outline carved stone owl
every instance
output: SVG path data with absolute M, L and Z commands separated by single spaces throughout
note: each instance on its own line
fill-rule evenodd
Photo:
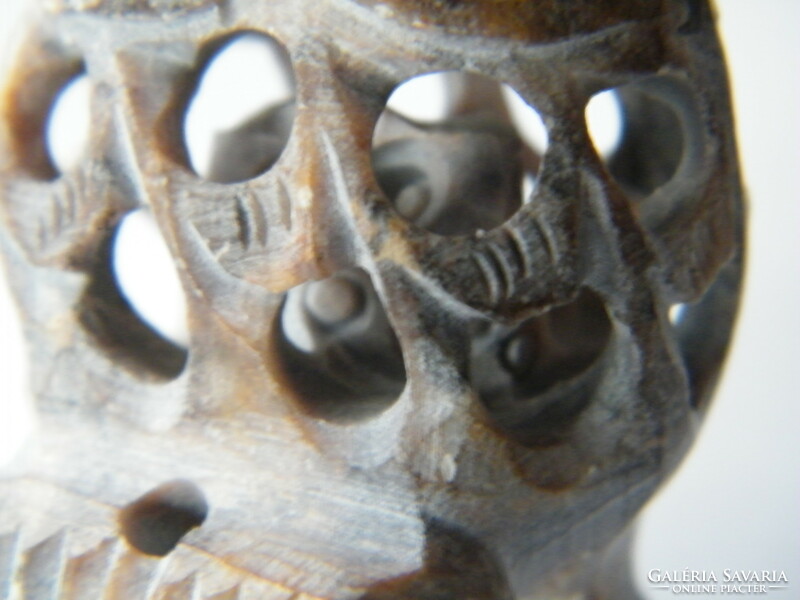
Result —
M 683 457 L 705 413 L 728 343 L 739 291 L 742 257 L 742 202 L 725 71 L 709 5 L 703 0 L 324 0 L 30 0 L 35 13 L 5 79 L 2 95 L 0 239 L 30 341 L 37 420 L 36 435 L 0 478 L 0 599 L 512 600 L 634 597 L 624 578 L 631 520 Z M 262 36 L 276 49 L 293 83 L 291 96 L 218 136 L 208 167 L 194 165 L 183 125 L 205 68 L 221 49 L 242 34 Z M 124 216 L 142 208 L 153 213 L 187 297 L 189 339 L 184 347 L 156 332 L 131 308 L 113 269 L 114 240 Z M 91 139 L 84 161 L 69 171 L 56 169 L 44 133 L 51 105 L 66 83 L 83 73 L 91 88 Z M 440 73 L 448 91 L 445 115 L 425 123 L 386 106 L 393 91 L 419 75 Z M 603 90 L 614 90 L 625 123 L 618 146 L 605 156 L 596 149 L 586 125 L 586 104 Z M 548 143 L 538 149 L 518 127 L 509 105 L 510 91 L 541 116 Z

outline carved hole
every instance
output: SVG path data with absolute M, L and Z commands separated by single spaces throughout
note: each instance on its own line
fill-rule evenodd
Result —
M 738 307 L 738 291 L 741 284 L 741 264 L 738 257 L 733 257 L 721 270 L 708 290 L 698 299 L 692 302 L 673 306 L 669 316 L 672 323 L 678 349 L 686 369 L 691 391 L 692 406 L 701 411 L 706 409 L 719 376 L 731 336 L 732 326 Z
M 495 426 L 522 444 L 529 446 L 544 446 L 557 443 L 589 401 L 604 351 L 610 340 L 612 328 L 602 300 L 587 288 L 573 302 L 552 309 L 543 315 L 534 317 L 513 328 L 495 325 L 475 338 L 470 364 L 469 376 Z
M 190 530 L 200 526 L 205 521 L 209 509 L 205 496 L 195 484 L 184 480 L 176 480 L 164 484 L 147 493 L 123 509 L 120 514 L 120 526 L 122 535 L 130 545 L 145 554 L 162 557 L 170 553 Z
M 544 155 L 549 145 L 549 139 L 547 129 L 540 114 L 528 103 L 510 86 L 503 84 L 501 90 L 512 121 L 518 134 L 527 145 L 531 149 L 540 157 Z
M 661 84 L 656 80 L 642 83 L 634 83 L 621 86 L 594 97 L 587 108 L 588 125 L 597 149 L 609 172 L 625 192 L 635 199 L 645 198 L 674 178 L 684 155 L 684 128 L 676 108 L 662 94 Z M 610 144 L 605 144 L 599 133 L 599 124 L 593 115 L 604 94 L 613 93 L 618 99 L 621 110 L 622 129 L 620 139 L 609 152 Z
M 296 391 L 299 402 L 309 413 L 324 419 L 339 422 L 353 422 L 379 414 L 395 402 L 404 389 L 406 378 L 404 362 L 399 343 L 367 273 L 360 269 L 344 270 L 325 280 L 306 283 L 290 291 L 286 296 L 276 329 L 276 347 L 287 382 Z
M 246 180 L 266 172 L 278 159 L 287 144 L 294 118 L 295 83 L 289 57 L 285 49 L 274 39 L 263 34 L 245 33 L 237 36 L 226 42 L 205 65 L 196 90 L 187 108 L 184 124 L 184 136 L 191 168 L 200 176 L 211 181 L 228 183 Z
M 622 107 L 617 93 L 613 90 L 607 90 L 594 95 L 586 106 L 586 118 L 589 134 L 595 148 L 600 156 L 605 159 L 613 155 L 618 148 L 622 138 L 623 128 L 623 120 Z
M 182 330 L 182 304 L 177 298 L 164 295 L 176 292 L 172 262 L 165 249 L 156 247 L 164 244 L 163 240 L 153 243 L 153 231 L 149 233 L 153 247 L 145 248 L 144 242 L 133 240 L 138 220 L 147 220 L 135 214 L 132 228 L 125 219 L 118 224 L 111 236 L 101 245 L 99 254 L 91 270 L 91 280 L 81 304 L 80 321 L 99 346 L 118 364 L 139 376 L 159 380 L 172 380 L 184 370 L 188 354 L 186 348 L 179 343 L 185 334 Z M 169 323 L 164 322 L 164 314 L 159 309 L 153 322 L 174 337 L 174 341 L 165 337 L 136 312 L 127 297 L 133 299 L 146 318 L 153 318 L 152 307 L 162 300 L 166 306 L 171 304 L 176 313 L 166 319 Z M 124 285 L 118 278 L 119 265 L 126 264 L 132 253 L 142 253 L 135 261 L 139 263 L 135 269 L 122 268 Z M 141 299 L 146 293 L 152 297 L 146 302 Z M 148 283 L 146 275 L 147 270 L 151 275 Z
M 668 312 L 668 317 L 670 321 L 673 325 L 678 325 L 682 320 L 686 313 L 687 305 L 682 303 L 678 303 L 671 306 Z
M 129 214 L 121 221 L 115 238 L 112 256 L 114 273 L 121 293 L 141 320 L 157 333 L 177 346 L 186 347 L 188 343 L 188 334 L 186 320 L 186 300 L 174 262 L 167 246 L 150 211 L 139 209 Z
M 465 235 L 499 226 L 514 214 L 534 193 L 541 159 L 547 144 L 546 130 L 538 113 L 507 85 L 474 73 L 447 72 L 423 75 L 405 82 L 394 91 L 377 123 L 373 137 L 373 167 L 378 185 L 399 214 L 421 228 L 443 235 Z
M 91 116 L 90 112 L 91 84 L 86 73 L 81 73 L 67 82 L 54 101 L 45 126 L 46 145 L 49 158 L 55 171 L 59 173 L 66 173 L 77 168 L 84 159 L 89 145 L 90 125 Z

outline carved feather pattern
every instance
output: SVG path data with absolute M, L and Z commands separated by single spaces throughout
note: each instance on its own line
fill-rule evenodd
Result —
M 65 529 L 24 550 L 19 546 L 20 531 L 0 535 L 0 600 L 325 600 L 292 590 L 242 571 L 233 570 L 221 560 L 184 545 L 180 546 L 175 555 L 162 558 L 146 556 L 131 548 L 116 535 L 103 540 L 93 548 L 77 556 L 70 556 L 70 531 Z M 173 562 L 184 562 L 201 566 L 178 580 L 173 580 L 174 572 L 182 572 Z M 220 590 L 220 581 L 228 582 Z
M 7 85 L 12 95 L 28 99 L 68 61 L 81 62 L 96 88 L 100 109 L 118 116 L 120 130 L 100 131 L 87 166 L 56 180 L 33 181 L 10 162 L 2 177 L 3 234 L 25 251 L 8 253 L 15 292 L 22 301 L 32 348 L 38 430 L 12 475 L 0 472 L 0 600 L 467 600 L 623 598 L 591 588 L 610 547 L 687 449 L 694 409 L 706 402 L 727 345 L 739 287 L 739 255 L 722 267 L 740 240 L 702 233 L 738 222 L 738 184 L 721 58 L 711 20 L 681 34 L 679 3 L 654 3 L 643 22 L 629 18 L 628 0 L 578 16 L 579 24 L 547 14 L 553 2 L 523 3 L 531 39 L 504 38 L 480 17 L 492 2 L 322 2 L 291 0 L 251 3 L 222 0 L 54 0 L 30 34 L 50 50 L 25 45 Z M 397 195 L 381 194 L 373 133 L 389 92 L 417 73 L 420 63 L 433 72 L 468 68 L 490 80 L 515 82 L 525 99 L 541 99 L 550 137 L 536 184 L 549 204 L 502 212 L 503 220 L 462 233 L 428 230 L 410 216 L 442 197 L 461 209 L 467 196 L 491 208 L 492 172 L 475 169 L 456 145 L 420 146 L 415 170 L 386 171 L 398 182 Z M 587 203 L 577 178 L 602 182 L 604 165 L 590 160 L 579 96 L 595 85 L 646 85 L 649 79 L 684 78 L 701 105 L 699 131 L 720 131 L 710 150 L 730 146 L 730 155 L 708 153 L 710 189 L 725 190 L 731 202 L 702 197 L 685 227 L 651 229 L 637 222 L 626 195 L 598 186 Z M 296 86 L 280 161 L 247 177 L 208 181 L 186 161 L 185 112 L 206 60 L 244 27 L 286 48 Z M 121 215 L 137 206 L 151 208 L 178 264 L 188 306 L 190 337 L 173 370 L 160 368 L 175 356 L 117 295 L 108 261 L 97 253 Z M 703 286 L 718 277 L 706 296 L 667 296 L 659 286 L 705 253 L 714 258 L 701 273 Z M 193 485 L 205 508 L 161 553 L 151 547 L 164 532 L 161 510 L 180 522 Z M 583 205 L 591 218 L 612 202 L 627 219 L 606 219 L 589 237 L 571 209 Z M 646 237 L 669 239 L 674 256 L 659 264 L 641 259 Z M 3 153 L 21 147 L 32 131 L 19 123 L 0 138 Z M 694 305 L 677 327 L 666 316 L 674 299 Z M 462 43 L 457 25 L 466 17 L 471 41 L 492 34 L 489 44 Z M 131 144 L 120 157 L 103 144 L 122 134 Z M 441 18 L 454 35 L 430 34 Z M 363 382 L 375 382 L 376 393 L 358 396 Z

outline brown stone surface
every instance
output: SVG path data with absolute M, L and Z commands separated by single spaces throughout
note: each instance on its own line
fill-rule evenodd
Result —
M 42 2 L 4 79 L 0 101 L 0 241 L 31 344 L 38 427 L 33 443 L 0 477 L 0 598 L 124 598 L 244 598 L 298 600 L 623 598 L 626 531 L 640 508 L 681 460 L 710 401 L 736 309 L 742 261 L 741 194 L 724 66 L 706 2 L 364 2 L 295 0 L 192 2 L 64 2 Z M 183 130 L 184 117 L 204 68 L 225 41 L 243 30 L 269 34 L 288 51 L 296 97 L 222 136 L 207 178 L 192 170 Z M 175 262 L 187 298 L 190 341 L 182 348 L 151 330 L 122 296 L 110 265 L 115 230 L 123 217 L 139 207 L 152 211 Z M 76 169 L 61 174 L 48 153 L 44 131 L 49 108 L 66 81 L 84 71 L 92 86 L 92 136 L 86 158 Z M 469 71 L 450 116 L 433 126 L 383 111 L 392 90 L 418 74 L 442 71 Z M 615 154 L 599 157 L 587 132 L 583 109 L 595 92 L 616 88 L 628 127 Z M 515 132 L 493 82 L 508 84 L 541 113 L 550 141 L 544 153 L 531 147 Z M 524 172 L 535 178 L 529 199 L 514 193 Z M 679 321 L 668 316 L 675 305 L 686 305 Z M 326 308 L 319 294 L 339 294 Z

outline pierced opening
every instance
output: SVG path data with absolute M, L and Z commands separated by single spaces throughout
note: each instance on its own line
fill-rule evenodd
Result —
M 209 509 L 205 496 L 199 488 L 191 482 L 183 480 L 174 480 L 155 488 L 126 507 L 121 511 L 119 521 L 122 535 L 130 545 L 145 554 L 162 557 L 172 552 L 184 536 L 192 529 L 200 526 L 206 519 Z
M 621 143 L 623 132 L 623 118 L 622 105 L 615 90 L 607 90 L 594 95 L 586 106 L 586 119 L 590 137 L 597 152 L 603 159 L 607 159 L 615 153 Z
M 258 33 L 244 33 L 231 38 L 213 55 L 204 68 L 196 90 L 187 108 L 184 124 L 184 137 L 190 164 L 195 173 L 208 180 L 223 183 L 229 183 L 246 180 L 262 174 L 275 164 L 287 144 L 294 118 L 295 106 L 295 85 L 290 59 L 284 47 L 271 37 Z
M 738 307 L 741 282 L 742 266 L 740 257 L 734 256 L 720 271 L 713 283 L 701 298 L 692 302 L 673 306 L 669 315 L 673 328 L 678 348 L 686 369 L 692 394 L 691 401 L 694 408 L 701 411 L 706 409 L 716 385 L 729 344 L 732 330 L 732 326 Z
M 46 146 L 50 161 L 56 173 L 61 174 L 69 172 L 77 168 L 84 160 L 89 146 L 91 111 L 91 84 L 87 75 L 81 72 L 66 83 L 53 102 L 45 127 Z
M 676 109 L 663 92 L 668 88 L 668 83 L 656 80 L 627 84 L 596 95 L 587 107 L 588 126 L 598 152 L 611 174 L 624 190 L 634 198 L 644 198 L 671 180 L 677 172 L 684 154 L 684 126 Z M 614 109 L 611 105 L 610 94 L 616 97 L 621 111 L 621 127 L 615 125 Z M 601 109 L 608 115 L 601 119 Z
M 542 157 L 548 148 L 549 142 L 548 132 L 540 114 L 511 87 L 502 83 L 501 89 L 508 111 L 517 133 L 529 148 L 535 152 L 538 158 Z
M 406 375 L 401 348 L 368 274 L 360 269 L 344 270 L 325 280 L 306 283 L 290 291 L 286 296 L 276 329 L 276 349 L 288 384 L 294 389 L 301 404 L 309 413 L 324 419 L 339 422 L 353 422 L 373 416 L 385 410 L 397 400 L 405 387 Z
M 602 300 L 592 291 L 585 288 L 573 302 L 552 309 L 543 315 L 531 318 L 514 328 L 494 326 L 474 339 L 469 376 L 472 384 L 479 394 L 494 425 L 514 439 L 527 446 L 543 446 L 557 443 L 588 402 L 602 362 L 601 358 L 610 340 L 612 328 Z
M 682 303 L 678 303 L 671 306 L 668 312 L 668 317 L 670 321 L 673 325 L 678 325 L 682 321 L 687 309 L 687 305 Z
M 177 346 L 187 347 L 188 341 L 186 298 L 172 256 L 151 212 L 145 209 L 139 209 L 125 216 L 119 225 L 112 252 L 113 269 L 121 294 L 141 320 L 157 333 Z
M 137 211 L 121 221 L 103 245 L 91 273 L 91 282 L 81 303 L 81 322 L 98 344 L 121 366 L 142 377 L 169 381 L 180 375 L 186 364 L 188 353 L 183 343 L 185 339 L 185 307 L 171 258 L 155 228 L 148 230 L 147 215 Z M 147 237 L 140 239 L 136 232 L 144 229 Z
M 448 117 L 452 110 L 452 98 L 447 91 L 453 86 L 457 85 L 462 73 L 456 72 L 440 72 L 421 75 L 406 82 L 395 89 L 387 102 L 387 107 L 390 111 L 403 118 L 419 124 L 434 124 L 440 122 Z
M 547 144 L 546 130 L 538 113 L 507 85 L 476 73 L 444 72 L 424 75 L 405 82 L 394 91 L 377 123 L 373 137 L 373 167 L 378 184 L 399 214 L 423 229 L 443 235 L 467 235 L 499 226 L 514 214 L 531 196 L 535 187 L 541 159 Z

